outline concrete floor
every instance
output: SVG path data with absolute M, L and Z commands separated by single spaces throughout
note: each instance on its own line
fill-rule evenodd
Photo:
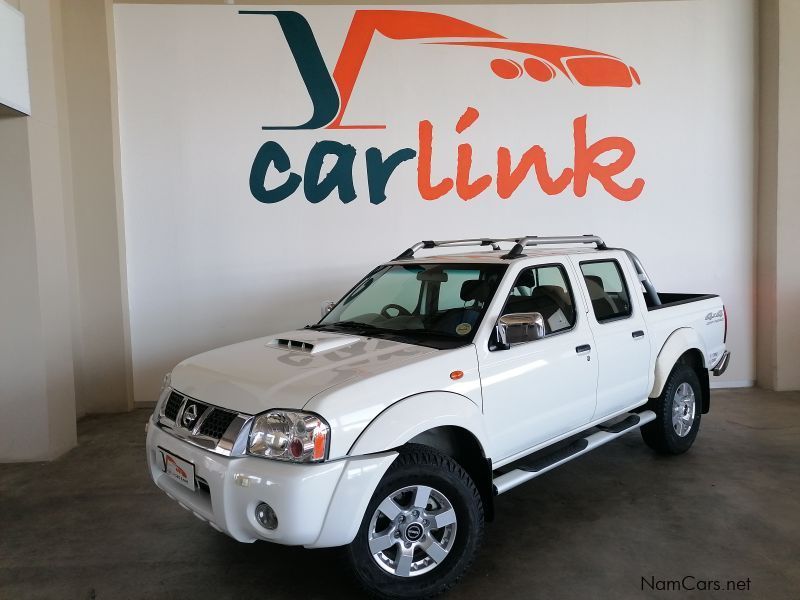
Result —
M 688 455 L 666 458 L 650 453 L 636 432 L 498 498 L 498 518 L 488 526 L 485 543 L 473 569 L 450 596 L 460 598 L 718 598 L 800 599 L 800 393 L 777 394 L 755 390 L 715 391 L 711 414 L 704 417 L 698 441 Z M 87 418 L 79 423 L 79 447 L 54 463 L 0 465 L 0 598 L 125 598 L 258 598 L 289 599 L 353 597 L 357 594 L 343 570 L 336 550 L 304 550 L 261 543 L 239 544 L 202 523 L 155 488 L 145 471 L 143 426 L 149 411 L 140 410 L 129 414 Z M 750 592 L 643 592 L 642 578 L 671 581 L 689 575 L 699 579 L 750 580 Z

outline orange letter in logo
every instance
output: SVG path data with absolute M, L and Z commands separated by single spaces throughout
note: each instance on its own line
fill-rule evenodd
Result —
M 555 195 L 563 192 L 572 180 L 573 172 L 572 168 L 565 168 L 556 180 L 552 179 L 548 171 L 546 153 L 541 146 L 535 145 L 525 152 L 516 167 L 512 170 L 510 149 L 501 146 L 498 150 L 498 161 L 497 184 L 498 195 L 502 198 L 509 198 L 525 178 L 533 165 L 535 169 L 536 176 L 541 189 L 548 195 Z
M 434 186 L 431 182 L 432 137 L 433 127 L 430 121 L 424 120 L 419 122 L 419 147 L 418 170 L 418 188 L 422 197 L 426 200 L 435 200 L 442 196 L 451 190 L 453 186 L 453 180 L 450 178 L 445 178 Z
M 461 199 L 466 201 L 473 198 L 488 188 L 492 181 L 492 177 L 488 175 L 479 176 L 475 181 L 471 182 L 469 180 L 472 161 L 472 148 L 470 144 L 459 144 L 457 154 L 456 188 L 458 194 Z M 456 132 L 460 134 L 475 122 L 479 116 L 479 112 L 474 107 L 468 107 L 467 109 L 459 119 L 456 126 Z
M 635 147 L 628 139 L 621 137 L 610 137 L 604 138 L 587 147 L 586 134 L 586 125 L 587 115 L 574 119 L 575 164 L 574 193 L 579 197 L 586 195 L 588 179 L 590 176 L 597 180 L 609 194 L 621 201 L 632 201 L 640 195 L 644 186 L 644 179 L 636 178 L 630 187 L 626 188 L 616 183 L 612 178 L 630 166 L 635 155 Z M 601 155 L 610 151 L 617 151 L 621 154 L 613 161 L 605 165 L 595 162 Z

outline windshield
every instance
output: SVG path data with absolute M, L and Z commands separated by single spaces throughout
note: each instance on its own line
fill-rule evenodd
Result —
M 360 282 L 313 328 L 340 331 L 356 332 L 363 335 L 391 338 L 406 342 L 440 348 L 452 348 L 470 343 L 506 269 L 506 265 L 492 264 L 448 264 L 427 263 L 384 266 L 375 270 Z

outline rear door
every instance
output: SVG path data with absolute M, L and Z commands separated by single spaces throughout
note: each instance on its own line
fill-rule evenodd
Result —
M 633 301 L 633 294 L 640 294 L 638 282 L 632 275 L 627 257 L 620 252 L 605 253 L 602 258 L 584 259 L 579 255 L 571 258 L 581 279 L 582 292 L 587 300 L 587 318 L 592 329 L 599 367 L 596 410 L 593 420 L 614 414 L 632 407 L 647 398 L 648 392 L 650 353 L 650 344 L 641 303 Z

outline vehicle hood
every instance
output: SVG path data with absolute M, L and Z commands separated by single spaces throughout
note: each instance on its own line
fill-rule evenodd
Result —
M 431 348 L 382 339 L 311 330 L 297 330 L 243 342 L 202 353 L 179 363 L 172 372 L 172 387 L 178 391 L 203 402 L 249 414 L 256 414 L 272 408 L 300 409 L 315 396 L 330 388 L 352 380 L 393 369 L 424 355 L 438 351 Z

